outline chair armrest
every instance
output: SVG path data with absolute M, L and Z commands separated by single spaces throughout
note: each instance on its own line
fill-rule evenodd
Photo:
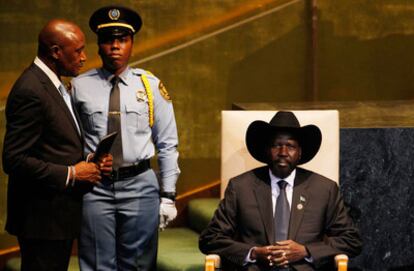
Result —
M 335 260 L 337 268 L 338 271 L 347 271 L 348 260 L 348 256 L 344 254 L 339 254 L 335 256 Z
M 221 260 L 219 255 L 215 254 L 207 254 L 205 258 L 205 271 L 214 271 L 221 268 Z
M 205 271 L 214 271 L 217 269 L 221 268 L 221 260 L 219 255 L 215 254 L 210 254 L 205 256 Z M 335 256 L 335 262 L 338 269 L 336 270 L 341 271 L 347 271 L 348 260 L 348 256 L 344 254 L 339 254 Z

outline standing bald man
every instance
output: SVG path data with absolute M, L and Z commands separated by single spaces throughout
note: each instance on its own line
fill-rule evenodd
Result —
M 110 170 L 105 160 L 100 161 L 104 166 L 100 169 L 96 164 L 84 162 L 82 131 L 77 115 L 72 106 L 70 96 L 61 81 L 61 76 L 77 76 L 86 58 L 84 51 L 85 36 L 78 26 L 65 20 L 52 20 L 40 31 L 37 56 L 34 61 L 16 81 L 8 97 L 6 108 L 7 128 L 4 142 L 3 157 L 3 169 L 9 175 L 8 190 L 8 208 L 6 229 L 9 233 L 17 236 L 21 251 L 22 259 L 21 270 L 41 271 L 52 271 L 67 270 L 73 241 L 79 235 L 83 194 L 91 189 L 93 185 L 101 179 L 100 173 Z

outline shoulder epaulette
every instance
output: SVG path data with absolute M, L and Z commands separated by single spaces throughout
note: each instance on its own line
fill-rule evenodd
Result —
M 145 70 L 146 74 L 152 76 L 154 76 L 154 74 L 147 70 Z

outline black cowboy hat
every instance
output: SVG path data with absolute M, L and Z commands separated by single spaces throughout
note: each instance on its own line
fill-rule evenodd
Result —
M 292 112 L 286 111 L 278 111 L 269 123 L 260 120 L 252 122 L 249 126 L 246 133 L 246 143 L 249 153 L 257 160 L 264 163 L 268 163 L 269 159 L 267 153 L 270 137 L 273 136 L 276 131 L 287 131 L 293 133 L 298 140 L 299 145 L 301 146 L 302 152 L 301 158 L 298 164 L 303 164 L 311 160 L 318 152 L 321 144 L 322 136 L 320 129 L 314 125 L 308 125 L 301 127 L 296 117 Z

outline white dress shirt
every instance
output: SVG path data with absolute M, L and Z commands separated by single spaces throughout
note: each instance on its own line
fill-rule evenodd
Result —
M 289 176 L 283 179 L 280 178 L 274 175 L 273 174 L 271 170 L 269 168 L 269 173 L 271 182 L 272 196 L 273 210 L 273 214 L 275 213 L 275 209 L 277 198 L 278 197 L 280 193 L 280 189 L 278 183 L 280 180 L 284 180 L 288 183 L 285 189 L 288 202 L 290 207 L 292 206 L 293 191 L 294 181 L 296 174 L 296 169 L 293 170 Z

